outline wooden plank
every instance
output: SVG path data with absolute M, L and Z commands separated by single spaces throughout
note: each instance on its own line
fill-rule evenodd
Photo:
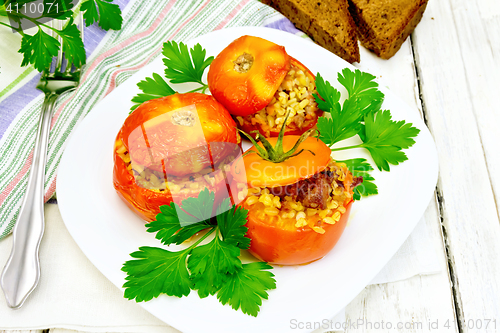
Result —
M 498 65 L 500 57 L 500 38 L 498 33 L 500 28 L 500 2 L 493 0 L 482 1 L 458 0 L 452 0 L 450 4 L 458 38 L 458 44 L 463 62 L 467 87 L 471 97 L 471 102 L 478 127 L 480 137 L 484 150 L 488 171 L 496 198 L 500 198 L 500 159 L 498 145 L 500 141 L 500 132 L 498 128 L 500 121 L 500 113 L 497 105 L 500 94 L 500 85 L 498 81 L 500 74 L 500 66 Z
M 498 174 L 493 174 L 492 170 L 498 171 L 500 161 L 496 145 L 500 138 L 498 128 L 500 123 L 494 101 L 498 97 L 497 68 L 493 57 L 498 57 L 498 43 L 494 47 L 492 41 L 498 42 L 498 37 L 492 35 L 500 30 L 498 15 L 500 3 L 494 0 L 480 1 L 452 0 L 430 1 L 423 21 L 417 28 L 413 37 L 421 92 L 429 128 L 433 134 L 437 145 L 441 170 L 438 185 L 438 192 L 443 229 L 452 277 L 457 315 L 462 332 L 476 331 L 489 332 L 495 332 L 492 321 L 486 329 L 487 320 L 496 320 L 496 330 L 500 324 L 500 226 L 494 191 L 498 193 Z M 492 9 L 487 13 L 496 12 L 492 17 L 486 17 L 483 7 Z
M 433 201 L 426 211 L 425 217 L 428 227 L 431 232 L 430 236 L 439 258 L 441 273 L 421 276 L 415 276 L 409 279 L 385 284 L 370 285 L 351 302 L 346 309 L 346 323 L 352 323 L 345 332 L 350 333 L 372 332 L 376 331 L 391 332 L 437 332 L 441 331 L 452 332 L 458 332 L 453 305 L 453 300 L 447 266 L 447 262 L 440 233 L 441 229 L 438 219 L 437 203 Z
M 398 282 L 369 286 L 349 304 L 346 310 L 346 323 L 361 323 L 347 328 L 345 332 L 372 332 L 378 328 L 373 325 L 379 325 L 378 329 L 382 331 L 427 332 L 432 331 L 437 320 L 441 326 L 447 323 L 451 326 L 449 332 L 456 332 L 454 303 L 448 271 L 447 261 L 442 238 L 439 212 L 435 199 L 429 206 L 425 214 L 425 218 L 430 235 L 430 242 L 435 249 L 439 262 L 440 274 L 425 276 L 418 276 Z M 407 40 L 397 54 L 388 61 L 380 61 L 362 51 L 362 58 L 360 66 L 378 77 L 381 83 L 387 85 L 389 89 L 410 106 L 415 106 L 423 117 L 420 101 L 411 41 Z M 399 330 L 398 325 L 402 326 Z

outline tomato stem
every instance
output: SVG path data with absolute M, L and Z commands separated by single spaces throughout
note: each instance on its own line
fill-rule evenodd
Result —
M 283 146 L 283 141 L 284 133 L 289 113 L 288 111 L 279 133 L 278 138 L 274 147 L 271 144 L 268 140 L 257 131 L 251 131 L 257 135 L 255 139 L 249 134 L 241 130 L 238 130 L 247 137 L 253 144 L 257 151 L 256 152 L 261 158 L 267 161 L 275 163 L 280 163 L 285 161 L 290 158 L 298 155 L 302 153 L 304 149 L 297 152 L 298 148 L 303 141 L 307 139 L 316 129 L 311 129 L 303 133 L 299 138 L 293 147 L 288 151 L 284 153 Z M 260 140 L 262 146 L 258 145 L 256 140 Z M 305 150 L 311 152 L 314 156 L 316 154 L 309 150 Z

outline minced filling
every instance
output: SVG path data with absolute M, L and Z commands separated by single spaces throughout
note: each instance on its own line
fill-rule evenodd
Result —
M 346 206 L 352 201 L 353 189 L 362 179 L 354 179 L 344 163 L 337 163 L 331 160 L 327 168 L 319 174 L 312 177 L 317 179 L 311 180 L 307 183 L 300 181 L 295 184 L 277 188 L 255 187 L 248 190 L 249 195 L 243 203 L 246 209 L 254 210 L 260 219 L 286 227 L 292 226 L 299 228 L 307 226 L 319 233 L 324 233 L 323 224 L 335 224 L 346 211 Z M 324 181 L 330 182 L 326 185 Z
M 238 202 L 242 203 L 245 208 L 255 211 L 258 217 L 269 222 L 299 228 L 307 226 L 320 234 L 324 233 L 323 224 L 335 224 L 346 211 L 346 206 L 352 201 L 353 189 L 363 178 L 354 178 L 344 163 L 338 163 L 331 160 L 326 169 L 310 178 L 290 185 L 278 187 L 256 187 L 247 189 L 246 184 L 237 184 L 237 192 Z M 146 168 L 136 163 L 132 163 L 126 148 L 119 139 L 115 145 L 116 153 L 124 162 L 128 170 L 135 178 L 137 185 L 150 190 L 162 192 L 168 189 L 172 194 L 195 194 L 199 193 L 200 188 L 211 187 L 225 180 L 225 171 L 228 171 L 229 165 L 236 157 L 230 155 L 216 165 L 215 172 L 212 167 L 207 167 L 199 172 L 179 177 L 169 175 L 168 178 L 160 172 Z
M 134 177 L 137 185 L 145 189 L 162 192 L 168 189 L 172 194 L 176 194 L 180 193 L 185 194 L 191 193 L 198 194 L 202 188 L 211 187 L 225 180 L 225 176 L 224 172 L 228 170 L 230 163 L 235 160 L 236 156 L 229 155 L 215 165 L 215 168 L 207 167 L 196 173 L 189 174 L 181 177 L 170 175 L 166 175 L 161 172 L 145 167 L 137 163 L 131 161 L 129 152 L 119 139 L 115 144 L 115 148 L 118 155 L 125 163 L 129 171 Z
M 243 117 L 237 115 L 236 119 L 242 127 L 244 124 L 259 125 L 268 138 L 270 135 L 270 131 L 279 131 L 283 125 L 287 113 L 289 113 L 289 118 L 287 119 L 286 130 L 290 130 L 301 129 L 315 120 L 318 108 L 313 95 L 317 93 L 315 83 L 304 71 L 292 64 L 290 71 L 287 74 L 268 106 L 254 114 Z

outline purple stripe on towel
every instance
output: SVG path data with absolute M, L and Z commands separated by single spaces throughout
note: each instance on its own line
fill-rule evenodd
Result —
M 15 92 L 0 103 L 0 138 L 1 138 L 11 123 L 21 110 L 36 97 L 43 93 L 35 88 L 40 78 L 40 74 L 37 74 L 36 76 L 23 86 Z
M 33 99 L 42 94 L 36 87 L 41 74 L 37 74 L 36 76 L 5 99 L 0 104 L 0 139 L 1 139 L 12 122 L 15 118 Z M 86 50 L 87 58 L 95 50 L 106 34 L 106 32 L 94 24 L 94 25 L 85 28 L 84 37 L 84 43 Z M 131 0 L 115 0 L 115 3 L 118 4 L 122 11 Z
M 295 34 L 299 32 L 300 32 L 287 18 L 283 18 L 281 19 L 276 21 L 265 25 L 267 27 L 282 30 L 291 33 Z

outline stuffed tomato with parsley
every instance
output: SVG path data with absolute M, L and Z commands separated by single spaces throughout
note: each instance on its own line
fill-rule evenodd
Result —
M 116 138 L 114 149 L 114 169 L 113 180 L 116 191 L 129 207 L 142 218 L 147 221 L 153 221 L 160 210 L 160 205 L 168 205 L 173 202 L 180 203 L 186 198 L 195 197 L 205 188 L 222 197 L 228 196 L 224 171 L 224 165 L 231 163 L 240 153 L 240 138 L 234 121 L 226 109 L 211 96 L 197 93 L 188 94 L 177 94 L 145 102 L 127 117 Z
M 336 162 L 330 157 L 331 149 L 318 138 L 308 137 L 308 132 L 301 136 L 283 136 L 267 139 L 260 137 L 261 143 L 256 144 L 245 153 L 244 158 L 248 188 L 248 196 L 239 204 L 248 210 L 247 235 L 251 239 L 250 252 L 259 259 L 273 264 L 290 265 L 309 263 L 325 256 L 335 245 L 344 231 L 353 201 L 353 188 L 362 182 L 362 177 L 354 177 L 345 164 Z
M 300 135 L 316 125 L 318 117 L 322 115 L 322 111 L 318 107 L 312 94 L 316 94 L 315 78 L 311 71 L 297 60 L 287 54 L 284 47 L 258 37 L 248 36 L 242 36 L 231 43 L 213 60 L 208 73 L 208 86 L 213 96 L 226 107 L 236 120 L 238 127 L 248 133 L 258 132 L 265 137 L 277 137 L 282 126 L 285 125 L 285 135 Z M 286 114 L 290 115 L 285 123 Z

